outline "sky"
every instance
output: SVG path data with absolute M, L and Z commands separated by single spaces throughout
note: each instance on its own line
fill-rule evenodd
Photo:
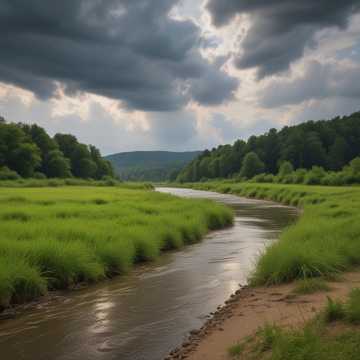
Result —
M 55 2 L 40 0 L 0 0 L 0 115 L 9 121 L 40 124 L 52 135 L 58 132 L 75 134 L 81 142 L 95 144 L 104 154 L 140 150 L 160 150 L 183 151 L 210 148 L 288 125 L 292 125 L 308 120 L 327 119 L 360 111 L 360 0 L 225 0 L 64 0 Z

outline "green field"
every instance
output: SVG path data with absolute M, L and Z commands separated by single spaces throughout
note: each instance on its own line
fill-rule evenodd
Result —
M 176 197 L 151 191 L 127 189 L 119 187 L 69 187 L 17 188 L 0 188 L 0 307 L 5 307 L 13 303 L 19 303 L 33 299 L 49 290 L 69 288 L 78 283 L 95 281 L 125 272 L 135 263 L 154 259 L 164 250 L 175 249 L 187 244 L 197 242 L 207 231 L 231 224 L 233 217 L 232 211 L 226 207 L 206 200 L 181 199 Z
M 225 193 L 232 193 L 236 195 L 276 201 L 285 204 L 293 205 L 302 208 L 303 212 L 298 222 L 284 231 L 281 235 L 279 240 L 267 248 L 258 260 L 256 268 L 250 280 L 253 285 L 282 283 L 298 279 L 323 276 L 332 276 L 360 265 L 360 187 L 329 187 L 298 185 L 239 183 L 228 181 L 196 183 L 185 185 L 197 189 L 210 190 Z

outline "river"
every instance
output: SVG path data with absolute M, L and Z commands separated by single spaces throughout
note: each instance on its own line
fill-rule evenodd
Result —
M 241 284 L 245 284 L 248 276 L 254 266 L 255 259 L 265 246 L 276 239 L 283 228 L 296 220 L 298 213 L 296 209 L 264 201 L 246 199 L 234 196 L 187 189 L 159 188 L 158 191 L 170 193 L 179 196 L 198 198 L 209 198 L 233 207 L 236 215 L 233 227 L 211 233 L 200 243 L 186 247 L 183 250 L 164 254 L 158 262 L 138 267 L 127 276 L 120 277 L 79 290 L 65 293 L 47 304 L 40 303 L 37 307 L 23 313 L 16 318 L 0 321 L 0 359 L 10 360 L 160 360 L 173 348 L 179 345 L 190 330 L 201 326 L 210 312 L 215 311 L 217 306 L 223 303 Z

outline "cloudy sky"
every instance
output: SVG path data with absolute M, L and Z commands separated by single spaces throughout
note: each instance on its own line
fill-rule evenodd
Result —
M 195 150 L 208 148 L 269 130 L 311 119 L 330 118 L 360 110 L 360 0 L 204 0 L 66 0 L 58 1 L 32 0 L 0 0 L 0 114 L 8 120 L 40 124 L 52 134 L 58 132 L 73 133 L 83 142 L 95 144 L 106 154 L 123 151 L 144 150 Z

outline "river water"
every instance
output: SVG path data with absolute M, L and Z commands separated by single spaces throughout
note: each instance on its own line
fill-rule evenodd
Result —
M 179 196 L 198 198 L 209 198 L 226 204 L 232 207 L 236 214 L 234 226 L 226 229 L 210 233 L 201 243 L 187 247 L 180 251 L 164 254 L 158 262 L 148 265 L 139 267 L 128 276 L 116 278 L 88 288 L 70 292 L 47 304 L 41 304 L 34 310 L 26 311 L 17 318 L 0 322 L 0 359 L 8 360 L 160 360 L 173 348 L 179 345 L 190 330 L 201 326 L 210 312 L 215 311 L 217 306 L 223 303 L 241 284 L 245 284 L 247 277 L 254 266 L 255 259 L 265 246 L 277 238 L 281 230 L 295 220 L 298 214 L 296 209 L 269 202 L 240 198 L 235 196 L 185 189 L 159 188 L 158 191 L 170 193 Z

